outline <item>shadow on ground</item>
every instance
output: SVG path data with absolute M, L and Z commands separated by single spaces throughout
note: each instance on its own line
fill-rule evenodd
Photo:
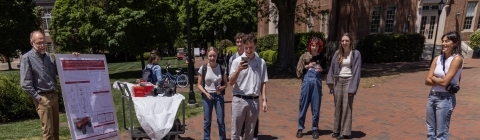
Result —
M 396 75 L 402 73 L 410 73 L 422 71 L 428 71 L 429 69 L 430 62 L 431 61 L 427 60 L 426 61 L 410 62 L 398 62 L 388 63 L 368 64 L 362 64 L 362 72 L 361 77 L 378 77 L 383 76 Z
M 364 132 L 360 131 L 352 131 L 351 134 L 351 138 L 361 138 L 366 136 L 366 134 Z
M 384 76 L 395 75 L 403 73 L 409 73 L 423 71 L 427 71 L 429 70 L 430 60 L 424 60 L 426 61 L 410 62 L 397 62 L 389 63 L 367 64 L 362 64 L 362 68 L 361 75 L 362 78 L 369 77 L 379 77 Z M 269 79 L 284 79 L 297 78 L 295 69 L 281 69 L 283 70 L 272 68 L 274 67 L 268 67 L 268 71 Z M 329 70 L 325 69 L 322 73 L 322 77 L 325 77 Z M 470 69 L 467 67 L 463 69 Z

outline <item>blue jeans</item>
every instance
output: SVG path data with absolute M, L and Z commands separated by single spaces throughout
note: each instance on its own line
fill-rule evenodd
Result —
M 224 113 L 224 96 L 220 94 L 221 95 L 217 95 L 216 93 L 210 93 L 212 99 L 208 99 L 205 95 L 202 94 L 203 102 L 202 100 L 203 105 L 204 121 L 204 140 L 210 140 L 210 133 L 211 127 L 212 115 L 213 107 L 215 107 L 217 117 L 217 121 L 219 132 L 219 134 L 220 140 L 226 140 L 225 126 L 224 119 L 225 114 Z
M 447 140 L 449 135 L 448 130 L 449 132 L 449 128 L 450 120 L 451 116 L 456 104 L 456 99 L 455 94 L 450 93 L 446 92 L 438 92 L 436 93 L 432 92 L 429 96 L 427 104 L 427 117 L 426 115 L 427 129 L 428 133 L 427 134 L 427 139 L 430 140 Z
M 305 128 L 304 124 L 307 111 L 309 104 L 311 104 L 312 120 L 312 130 L 318 130 L 318 126 L 320 109 L 322 92 L 322 87 L 321 82 L 320 73 L 318 73 L 313 70 L 308 70 L 305 75 L 302 83 L 300 99 L 299 104 L 299 108 L 298 125 L 298 129 L 303 129 Z

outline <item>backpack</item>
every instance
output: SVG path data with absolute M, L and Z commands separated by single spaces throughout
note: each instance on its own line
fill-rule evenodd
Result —
M 154 65 L 152 65 L 149 69 L 148 65 L 144 67 L 146 68 L 143 70 L 142 71 L 142 80 L 146 81 L 147 82 L 152 82 L 153 78 L 153 74 L 151 73 L 153 73 L 152 68 L 156 65 L 158 65 L 156 64 Z M 161 79 L 156 79 L 159 80 Z M 154 84 L 156 83 L 151 83 Z
M 143 70 L 142 71 L 142 80 L 147 81 L 151 81 L 151 80 L 152 76 L 151 78 L 152 72 L 151 68 L 147 68 L 147 67 Z
M 205 77 L 207 70 L 207 64 L 203 64 L 205 65 L 202 65 L 202 77 L 203 75 L 202 82 L 202 87 L 205 88 Z M 219 85 L 223 85 L 221 86 L 225 85 L 224 80 L 223 82 L 224 71 L 224 67 L 222 65 L 218 64 L 220 67 L 222 79 L 221 80 L 221 84 Z M 221 91 L 221 94 L 224 95 L 225 95 L 225 90 Z

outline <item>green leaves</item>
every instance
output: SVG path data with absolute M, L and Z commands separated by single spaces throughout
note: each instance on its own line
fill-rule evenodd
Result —
M 39 17 L 41 9 L 35 6 L 34 0 L 9 0 L 0 2 L 0 13 L 2 13 L 0 20 L 0 43 L 3 47 L 0 47 L 0 54 L 8 57 L 12 57 L 17 55 L 16 50 L 26 51 L 32 47 L 29 43 L 29 35 L 31 31 L 38 30 L 41 22 Z
M 64 51 L 86 51 L 94 53 L 98 50 L 102 52 L 107 51 L 111 53 L 127 52 L 134 55 L 139 54 L 146 50 L 149 51 L 154 48 L 157 48 L 166 44 L 173 44 L 174 40 L 178 37 L 181 27 L 177 17 L 178 9 L 173 9 L 173 4 L 163 0 L 148 0 L 140 2 L 131 0 L 123 1 L 89 0 L 57 0 L 53 12 L 54 17 L 51 32 L 57 45 L 61 45 Z
M 193 42 L 201 42 L 205 39 L 212 39 L 215 30 L 217 33 L 215 38 L 228 39 L 232 40 L 234 35 L 238 32 L 255 32 L 257 27 L 257 9 L 256 11 L 258 5 L 256 0 L 244 0 L 240 1 L 236 0 L 221 0 L 217 1 L 203 0 L 190 0 L 191 15 L 190 16 L 191 20 L 192 32 L 192 38 Z M 186 8 L 184 4 L 180 6 L 179 20 L 185 25 L 183 26 L 186 27 Z M 223 30 L 223 26 L 227 26 L 227 30 L 225 33 Z M 186 29 L 184 29 L 184 34 L 186 34 Z
M 470 38 L 470 45 L 472 49 L 475 49 L 480 48 L 480 31 L 477 31 L 473 33 Z

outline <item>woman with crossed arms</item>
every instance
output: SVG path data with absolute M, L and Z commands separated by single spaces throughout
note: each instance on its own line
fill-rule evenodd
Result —
M 431 64 L 431 66 L 425 81 L 425 85 L 432 86 L 427 103 L 427 112 L 426 118 L 427 128 L 427 140 L 444 139 L 449 139 L 449 127 L 451 115 L 456 104 L 456 98 L 455 93 L 459 90 L 455 90 L 455 84 L 458 88 L 463 67 L 463 57 L 461 53 L 460 43 L 461 43 L 459 32 L 453 31 L 454 32 L 449 32 L 442 36 L 442 55 L 435 57 Z

